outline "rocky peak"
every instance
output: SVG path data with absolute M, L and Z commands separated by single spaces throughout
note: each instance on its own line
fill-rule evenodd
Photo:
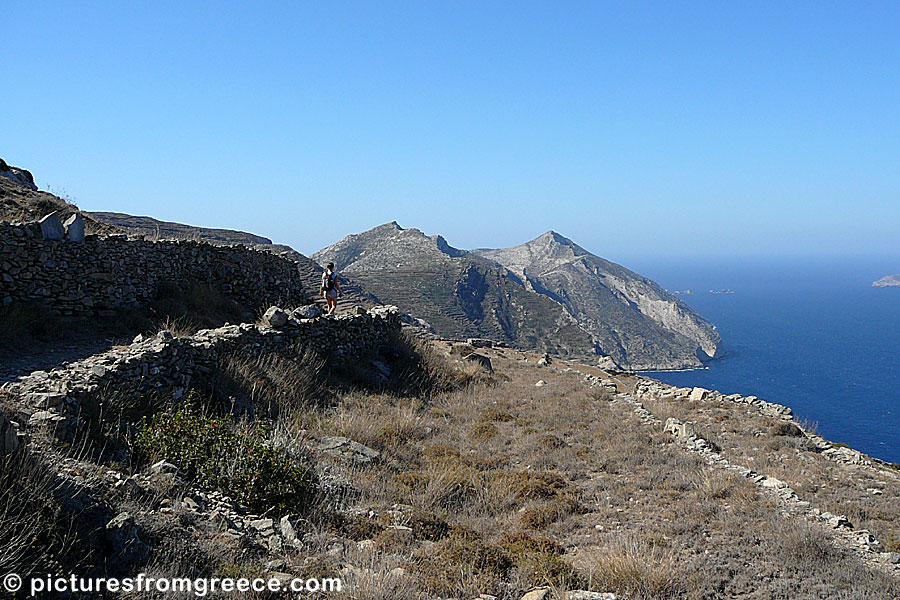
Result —
M 313 254 L 312 258 L 320 263 L 334 262 L 338 270 L 350 271 L 373 270 L 392 270 L 409 268 L 413 265 L 420 265 L 424 262 L 441 263 L 454 258 L 465 256 L 466 252 L 454 248 L 440 235 L 429 236 L 415 228 L 403 229 L 395 220 L 378 226 L 362 233 L 349 235 L 332 245 Z

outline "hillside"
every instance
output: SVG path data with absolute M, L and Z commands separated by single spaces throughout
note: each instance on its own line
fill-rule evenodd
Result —
M 311 255 L 320 264 L 329 261 L 382 299 L 428 321 L 444 337 L 458 338 L 479 336 L 501 340 L 520 347 L 583 358 L 609 356 L 617 365 L 631 369 L 670 369 L 702 366 L 702 360 L 716 355 L 720 338 L 714 328 L 694 311 L 649 280 L 591 254 L 569 240 L 552 232 L 524 245 L 506 250 L 478 250 L 470 252 L 451 247 L 442 236 L 427 236 L 416 229 L 404 229 L 394 222 L 346 238 Z
M 0 571 L 45 579 L 47 573 L 71 572 L 90 577 L 260 577 L 286 583 L 296 578 L 324 578 L 341 588 L 327 596 L 347 600 L 494 598 L 510 600 L 756 600 L 760 598 L 890 600 L 898 597 L 900 516 L 897 468 L 828 442 L 794 421 L 788 409 L 752 398 L 666 386 L 652 380 L 555 360 L 542 365 L 537 354 L 502 348 L 481 349 L 492 373 L 458 356 L 459 343 L 410 344 L 400 337 L 377 350 L 398 326 L 389 308 L 332 319 L 320 318 L 275 329 L 265 325 L 229 326 L 188 337 L 154 336 L 48 373 L 35 373 L 0 393 L 0 526 Z M 351 332 L 342 343 L 351 365 L 320 355 L 340 332 Z M 80 407 L 61 400 L 57 385 L 67 386 Z M 147 390 L 160 390 L 175 401 L 155 402 Z M 104 401 L 114 401 L 114 411 L 95 410 Z
M 874 287 L 896 287 L 900 286 L 900 274 L 896 275 L 892 275 L 886 276 L 872 283 Z
M 240 231 L 191 226 L 178 223 L 162 221 L 147 216 L 134 216 L 122 213 L 108 212 L 86 212 L 96 221 L 116 227 L 133 235 L 140 235 L 150 239 L 193 239 L 207 241 L 213 243 L 236 244 L 272 244 L 271 239 Z

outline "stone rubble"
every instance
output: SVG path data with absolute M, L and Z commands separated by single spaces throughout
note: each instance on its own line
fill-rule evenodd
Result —
M 23 400 L 17 420 L 28 423 L 30 427 L 49 426 L 61 437 L 68 438 L 74 433 L 81 419 L 97 413 L 105 395 L 116 394 L 120 403 L 129 398 L 180 399 L 191 389 L 210 385 L 218 360 L 228 353 L 240 350 L 259 354 L 289 348 L 302 343 L 325 357 L 344 360 L 363 355 L 386 342 L 400 330 L 400 313 L 395 306 L 374 307 L 363 315 L 346 315 L 289 322 L 283 329 L 248 323 L 198 331 L 194 336 L 175 338 L 167 331 L 124 347 L 119 347 L 49 372 L 38 371 L 0 387 Z

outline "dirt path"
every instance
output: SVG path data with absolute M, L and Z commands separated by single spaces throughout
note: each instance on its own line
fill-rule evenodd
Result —
M 8 352 L 0 356 L 0 384 L 14 381 L 23 376 L 38 370 L 51 370 L 105 351 L 116 345 L 117 341 L 112 339 L 99 337 L 91 338 L 87 337 L 67 344 L 43 344 L 38 347 L 30 348 L 22 352 Z

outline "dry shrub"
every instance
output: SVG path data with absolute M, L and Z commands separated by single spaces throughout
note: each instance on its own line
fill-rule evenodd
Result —
M 158 331 L 168 331 L 173 337 L 178 338 L 187 337 L 192 335 L 198 330 L 193 323 L 187 316 L 173 316 L 169 315 L 159 321 Z
M 523 526 L 535 529 L 543 529 L 571 514 L 583 512 L 585 507 L 574 497 L 574 494 L 566 494 L 551 501 L 535 507 L 527 508 L 520 513 L 520 521 Z
M 620 537 L 608 546 L 601 549 L 589 559 L 583 569 L 590 579 L 592 588 L 614 592 L 636 600 L 674 598 L 679 594 L 680 584 L 676 569 L 677 561 L 674 553 L 658 546 L 652 546 L 630 537 Z
M 795 424 L 787 422 L 783 422 L 775 425 L 770 429 L 770 435 L 774 437 L 778 436 L 797 437 L 803 436 L 802 430 Z
M 430 342 L 423 340 L 403 331 L 395 335 L 389 343 L 380 351 L 392 368 L 392 387 L 401 394 L 427 397 L 461 388 L 473 383 L 491 381 L 490 377 L 479 367 L 473 364 L 456 366 Z
M 491 439 L 498 434 L 498 429 L 494 423 L 481 421 L 473 425 L 470 434 L 472 438 L 481 441 L 486 441 Z
M 428 591 L 442 595 L 476 597 L 480 594 L 496 592 L 514 564 L 513 560 L 504 548 L 484 541 L 474 534 L 460 529 L 455 529 L 451 535 L 426 548 L 420 548 L 414 555 L 413 569 L 421 576 L 423 587 Z
M 431 465 L 426 473 L 428 481 L 423 492 L 424 505 L 429 508 L 440 508 L 450 510 L 458 510 L 475 500 L 484 489 L 484 483 L 481 474 L 475 470 L 461 465 Z
M 490 407 L 483 412 L 479 420 L 486 422 L 490 421 L 505 422 L 509 422 L 514 420 L 514 417 L 508 412 L 497 407 Z
M 498 485 L 504 488 L 514 497 L 519 500 L 534 500 L 552 498 L 568 486 L 565 479 L 558 474 L 550 472 L 513 471 L 500 474 L 496 479 Z
M 413 442 L 423 439 L 426 435 L 422 415 L 422 406 L 418 400 L 399 399 L 391 396 L 365 396 L 358 392 L 342 398 L 341 403 L 327 419 L 321 422 L 322 428 L 335 435 L 343 436 L 365 445 L 382 450 L 401 451 Z
M 736 477 L 731 475 L 701 468 L 689 474 L 688 478 L 702 500 L 707 501 L 721 500 L 729 497 L 735 486 Z
M 547 433 L 547 434 L 541 435 L 537 441 L 538 448 L 545 451 L 551 451 L 566 446 L 565 441 L 556 435 Z
M 500 542 L 500 546 L 506 550 L 513 560 L 515 573 L 513 578 L 520 587 L 529 588 L 541 585 L 549 585 L 555 587 L 576 587 L 581 582 L 581 578 L 572 565 L 565 561 L 563 557 L 565 550 L 560 544 L 547 538 L 534 538 L 524 533 L 506 534 Z

